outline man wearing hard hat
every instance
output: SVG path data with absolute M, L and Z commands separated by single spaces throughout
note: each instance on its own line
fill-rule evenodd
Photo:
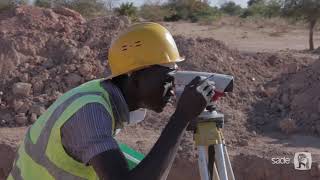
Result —
M 105 79 L 92 80 L 67 92 L 55 101 L 48 109 L 29 129 L 22 144 L 19 149 L 11 172 L 8 179 L 46 180 L 53 179 L 73 180 L 84 179 L 125 180 L 152 180 L 165 179 L 176 154 L 183 133 L 191 120 L 198 116 L 205 108 L 212 96 L 213 87 L 199 77 L 195 78 L 185 89 L 181 96 L 176 109 L 159 138 L 149 153 L 145 156 L 116 141 L 113 136 L 125 125 L 134 123 L 143 119 L 145 114 L 145 108 L 160 113 L 173 95 L 173 77 L 168 74 L 177 68 L 176 62 L 185 60 L 180 56 L 172 35 L 164 27 L 155 23 L 140 23 L 132 26 L 116 38 L 109 50 L 109 64 L 112 75 Z

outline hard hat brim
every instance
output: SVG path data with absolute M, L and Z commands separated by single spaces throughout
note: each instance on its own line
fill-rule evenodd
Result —
M 127 73 L 116 74 L 110 75 L 105 78 L 107 79 L 111 79 L 118 76 L 129 73 L 131 72 L 125 72 Z M 176 61 L 172 61 L 173 65 L 174 64 L 181 62 L 185 60 L 185 57 L 179 57 L 181 58 L 174 60 Z M 149 66 L 147 66 L 145 66 L 145 67 L 133 70 L 134 71 L 130 71 L 132 72 L 143 69 L 149 67 Z M 156 65 L 154 64 L 149 65 L 152 66 L 152 65 Z M 165 65 L 163 65 L 167 67 L 169 66 Z M 170 64 L 168 63 L 163 63 L 166 64 Z M 160 63 L 159 65 L 161 65 Z

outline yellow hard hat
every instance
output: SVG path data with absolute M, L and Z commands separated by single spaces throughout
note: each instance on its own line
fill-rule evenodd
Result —
M 110 48 L 108 57 L 109 65 L 112 74 L 110 78 L 120 75 L 125 74 L 153 65 L 169 64 L 173 64 L 184 60 L 184 58 L 180 57 L 177 47 L 173 38 L 170 32 L 165 28 L 159 24 L 155 23 L 148 22 L 136 24 L 130 27 L 124 32 L 119 35 L 112 43 Z

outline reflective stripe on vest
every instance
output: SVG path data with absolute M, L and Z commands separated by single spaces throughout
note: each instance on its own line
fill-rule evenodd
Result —
M 67 120 L 83 106 L 89 103 L 99 103 L 103 105 L 112 117 L 112 127 L 114 132 L 115 123 L 108 93 L 100 86 L 100 80 L 95 80 L 84 84 L 66 93 L 53 104 L 48 109 L 35 123 L 27 132 L 23 143 L 19 149 L 14 166 L 8 179 L 14 179 L 18 180 L 23 179 L 31 180 L 36 179 L 69 179 L 73 180 L 92 179 L 99 179 L 91 166 L 87 166 L 75 160 L 66 153 L 61 142 L 61 138 L 60 129 Z M 143 158 L 144 156 L 123 144 L 119 143 L 119 147 L 127 159 L 128 163 L 130 169 L 134 168 Z

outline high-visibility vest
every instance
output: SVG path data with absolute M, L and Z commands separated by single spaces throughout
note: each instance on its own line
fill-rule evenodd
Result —
M 115 121 L 113 115 L 108 93 L 101 85 L 102 78 L 97 80 L 93 80 L 79 86 L 69 91 L 56 100 L 37 120 L 28 130 L 23 142 L 20 146 L 11 172 L 8 177 L 8 180 L 16 179 L 17 180 L 23 179 L 30 180 L 49 180 L 54 179 L 73 180 L 88 179 L 92 180 L 99 179 L 96 174 L 92 166 L 87 166 L 82 163 L 77 161 L 67 154 L 64 149 L 61 140 L 60 130 L 64 123 L 83 106 L 89 103 L 98 103 L 102 104 L 112 117 L 112 128 L 115 133 Z M 127 160 L 130 169 L 134 168 L 143 158 L 143 155 L 137 152 L 125 145 L 119 143 L 119 147 L 124 154 Z

